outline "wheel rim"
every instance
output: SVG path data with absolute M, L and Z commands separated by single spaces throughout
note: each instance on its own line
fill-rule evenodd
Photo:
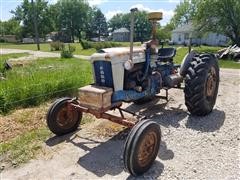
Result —
M 148 165 L 152 160 L 154 156 L 155 152 L 157 148 L 157 134 L 154 132 L 150 132 L 144 137 L 143 138 L 139 148 L 138 154 L 137 158 L 138 156 L 139 165 L 142 167 L 144 167 Z
M 56 121 L 59 126 L 64 129 L 68 129 L 74 126 L 78 119 L 78 113 L 77 111 L 73 109 L 69 109 L 66 104 L 65 106 L 64 104 L 64 108 L 63 106 L 59 111 L 57 115 Z
M 211 67 L 210 71 L 209 69 L 206 85 L 206 91 L 207 97 L 211 97 L 210 98 L 214 96 L 214 93 L 216 88 L 217 80 L 216 75 L 216 71 L 214 67 Z

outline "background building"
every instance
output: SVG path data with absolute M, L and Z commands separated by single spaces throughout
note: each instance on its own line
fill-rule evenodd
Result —
M 113 41 L 126 42 L 130 40 L 130 31 L 128 29 L 124 28 L 119 28 L 121 29 L 117 29 L 113 31 L 112 35 Z
M 178 27 L 172 31 L 172 40 L 173 44 L 177 44 L 186 45 L 189 43 L 189 39 L 191 36 L 192 40 L 192 44 L 201 45 L 220 46 L 225 46 L 228 44 L 229 40 L 230 39 L 221 34 L 216 33 L 212 32 L 208 33 L 205 35 L 201 37 L 199 37 L 197 32 L 194 28 L 192 24 L 193 23 L 189 23 Z

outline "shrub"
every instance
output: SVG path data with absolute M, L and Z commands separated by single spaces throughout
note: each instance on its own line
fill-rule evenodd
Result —
M 68 50 L 62 50 L 61 53 L 61 58 L 72 58 L 73 56 L 73 54 Z
M 90 49 L 91 47 L 90 42 L 82 40 L 81 43 L 83 49 Z
M 86 41 L 82 41 L 81 44 L 83 49 L 87 49 L 94 48 L 94 49 L 99 50 L 104 48 L 119 47 L 124 46 L 124 44 L 113 42 L 94 42 Z
M 59 51 L 64 49 L 64 43 L 59 41 L 55 41 L 57 42 L 51 42 L 50 45 L 51 51 Z
M 68 48 L 64 48 L 61 52 L 61 58 L 72 58 L 73 57 L 73 53 L 76 49 L 76 47 L 69 44 L 68 43 Z
M 72 45 L 69 44 L 68 47 L 69 47 L 69 51 L 73 53 L 74 52 L 76 51 L 76 47 Z
M 0 39 L 0 43 L 5 43 L 7 41 L 4 39 Z

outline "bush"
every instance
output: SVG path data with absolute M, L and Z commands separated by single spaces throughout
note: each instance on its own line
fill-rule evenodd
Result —
M 73 54 L 68 50 L 62 50 L 61 53 L 61 58 L 72 58 L 73 56 Z
M 68 45 L 68 49 L 64 48 L 61 52 L 61 58 L 72 58 L 73 57 L 73 53 L 76 49 L 76 47 L 69 44 Z
M 90 49 L 91 47 L 90 42 L 86 41 L 82 40 L 84 41 L 81 41 L 82 48 L 85 49 Z
M 57 42 L 51 42 L 50 45 L 51 51 L 59 51 L 64 49 L 64 43 L 59 41 L 55 41 Z
M 5 39 L 0 39 L 0 43 L 4 43 L 7 42 Z
M 94 42 L 86 41 L 82 41 L 81 44 L 83 49 L 88 49 L 93 48 L 97 50 L 103 49 L 104 48 L 119 47 L 124 46 L 123 44 L 114 42 Z

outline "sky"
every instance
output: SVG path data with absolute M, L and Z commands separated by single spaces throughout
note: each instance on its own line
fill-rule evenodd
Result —
M 119 13 L 124 13 L 129 12 L 130 8 L 136 7 L 140 10 L 144 10 L 150 12 L 155 11 L 159 11 L 163 13 L 163 20 L 160 21 L 161 25 L 166 25 L 174 14 L 174 10 L 177 5 L 180 1 L 181 0 L 88 0 L 88 3 L 92 6 L 96 6 L 101 9 L 107 19 L 108 20 L 116 14 Z M 0 0 L 1 13 L 0 16 L 1 21 L 5 21 L 11 18 L 12 16 L 13 15 L 9 12 L 17 7 L 17 6 L 21 4 L 22 0 Z M 57 0 L 48 0 L 49 4 L 53 4 L 57 2 Z

